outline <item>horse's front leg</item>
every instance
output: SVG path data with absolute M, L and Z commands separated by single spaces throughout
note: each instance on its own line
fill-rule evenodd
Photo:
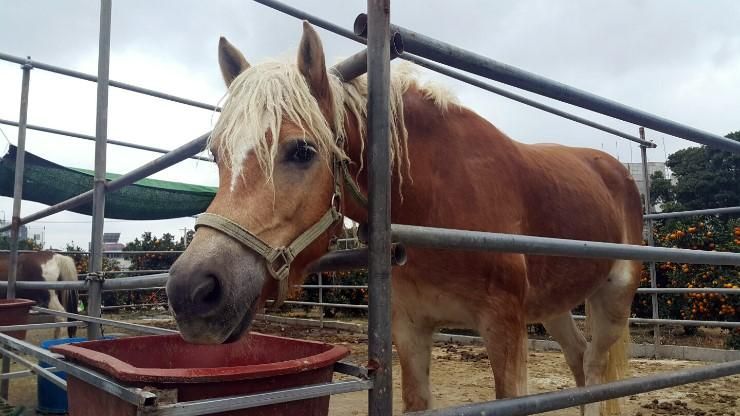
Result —
M 429 381 L 433 326 L 428 324 L 420 316 L 415 316 L 413 311 L 406 309 L 409 305 L 394 305 L 392 323 L 393 340 L 399 357 L 401 369 L 402 394 L 405 411 L 417 411 L 431 408 L 431 393 Z
M 488 312 L 487 316 L 481 320 L 481 326 L 480 331 L 485 343 L 494 376 L 496 398 L 499 399 L 527 395 L 527 335 L 524 311 L 520 302 L 510 299 L 502 299 L 494 303 L 499 305 Z

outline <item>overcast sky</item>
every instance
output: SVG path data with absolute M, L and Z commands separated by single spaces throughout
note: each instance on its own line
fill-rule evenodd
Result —
M 391 18 L 394 23 L 530 71 L 717 134 L 740 130 L 740 2 L 734 0 L 699 2 L 690 0 L 610 1 L 568 0 L 428 1 L 392 0 Z M 297 20 L 247 0 L 181 1 L 114 0 L 113 10 L 110 78 L 213 104 L 221 99 L 225 91 L 217 65 L 217 37 L 225 35 L 254 63 L 269 57 L 293 56 L 302 28 Z M 0 51 L 93 74 L 97 71 L 99 4 L 93 0 L 0 0 Z M 449 87 L 469 106 L 517 140 L 525 142 L 551 142 L 602 149 L 626 161 L 639 161 L 639 148 L 601 132 L 549 115 L 447 78 L 424 73 Z M 111 88 L 108 138 L 172 149 L 211 129 L 217 114 Z M 95 84 L 37 70 L 32 71 L 28 122 L 90 134 L 95 132 Z M 91 142 L 28 131 L 27 150 L 65 166 L 93 168 L 93 146 Z M 45 232 L 47 244 L 58 248 L 71 241 L 85 248 L 90 238 L 90 217 L 64 212 L 31 224 L 31 233 Z M 285 1 L 350 29 L 356 15 L 365 10 L 365 2 L 353 0 Z M 17 65 L 0 61 L 0 118 L 18 120 L 21 71 Z M 106 221 L 106 232 L 121 232 L 124 243 L 145 232 L 182 234 L 182 227 L 192 227 L 193 219 L 143 222 Z M 156 178 L 216 186 L 216 171 L 209 162 L 188 161 L 155 175 Z M 122 174 L 154 158 L 158 155 L 109 145 L 107 170 Z M 361 49 L 358 44 L 319 29 L 330 63 Z M 658 161 L 691 143 L 660 134 L 647 133 L 660 147 L 649 152 L 649 159 Z M 543 101 L 636 135 L 637 127 L 539 98 Z M 10 218 L 13 200 L 0 196 L 0 217 Z M 24 202 L 22 216 L 42 208 L 40 204 Z M 11 142 L 16 143 L 17 129 L 0 126 Z M 6 141 L 0 136 L 0 151 Z

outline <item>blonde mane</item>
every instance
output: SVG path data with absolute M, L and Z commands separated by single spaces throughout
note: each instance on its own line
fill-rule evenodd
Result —
M 329 162 L 332 156 L 346 160 L 347 154 L 336 144 L 341 140 L 346 142 L 345 119 L 349 115 L 355 118 L 360 132 L 363 154 L 366 130 L 367 106 L 367 80 L 364 75 L 350 82 L 344 82 L 334 75 L 329 76 L 334 112 L 331 124 L 326 120 L 304 77 L 295 64 L 273 61 L 256 65 L 243 72 L 232 81 L 220 116 L 211 135 L 209 146 L 216 144 L 217 157 L 228 165 L 232 173 L 231 184 L 232 189 L 238 178 L 243 175 L 243 163 L 250 151 L 254 150 L 260 167 L 271 182 L 278 148 L 277 140 L 270 139 L 278 137 L 285 118 L 303 130 L 306 137 L 311 138 L 317 147 L 317 151 Z M 390 101 L 392 169 L 396 169 L 402 185 L 405 170 L 409 176 L 410 164 L 408 156 L 408 135 L 404 122 L 403 94 L 413 85 L 421 91 L 425 98 L 433 102 L 444 112 L 450 105 L 457 105 L 456 98 L 446 90 L 430 83 L 422 85 L 417 82 L 415 67 L 411 63 L 394 66 L 391 79 Z M 362 157 L 359 163 L 362 170 Z

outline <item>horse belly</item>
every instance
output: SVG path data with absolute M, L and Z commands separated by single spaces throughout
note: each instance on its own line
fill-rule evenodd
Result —
M 540 322 L 554 316 L 562 314 L 570 311 L 584 302 L 586 298 L 605 283 L 614 262 L 610 260 L 580 259 L 557 257 L 529 256 L 528 291 L 525 303 L 527 312 L 527 321 L 531 323 Z
M 396 315 L 405 315 L 410 319 L 418 319 L 436 327 L 465 328 L 475 328 L 477 320 L 470 304 L 469 299 L 463 298 L 450 291 L 446 291 L 443 287 L 425 283 L 413 278 L 393 275 L 392 284 L 393 310 Z

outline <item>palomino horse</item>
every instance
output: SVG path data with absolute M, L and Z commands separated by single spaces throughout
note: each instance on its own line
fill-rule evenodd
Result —
M 198 230 L 190 246 L 171 268 L 167 291 L 182 337 L 193 343 L 222 343 L 234 340 L 248 329 L 255 312 L 270 297 L 280 297 L 285 288 L 300 283 L 306 266 L 325 252 L 342 213 L 362 223 L 368 215 L 358 200 L 338 197 L 350 194 L 348 185 L 360 184 L 360 192 L 366 192 L 365 146 L 367 85 L 364 77 L 346 83 L 327 71 L 321 41 L 306 22 L 295 64 L 272 62 L 251 66 L 237 49 L 222 38 L 219 45 L 219 62 L 230 94 L 209 142 L 219 168 L 220 187 L 211 205 L 198 222 Z M 392 221 L 396 223 L 640 245 L 642 237 L 641 202 L 635 183 L 621 163 L 601 151 L 548 144 L 529 145 L 516 142 L 440 88 L 421 84 L 407 67 L 395 67 L 391 83 L 391 141 L 393 153 Z M 427 409 L 431 404 L 429 370 L 433 331 L 440 326 L 477 328 L 485 341 L 494 376 L 497 398 L 526 395 L 527 323 L 541 322 L 561 345 L 578 386 L 598 384 L 612 379 L 626 363 L 624 344 L 631 302 L 639 280 L 639 262 L 540 256 L 511 253 L 469 252 L 409 248 L 408 263 L 392 273 L 393 337 L 402 367 L 402 392 L 406 410 Z M 590 307 L 591 341 L 587 342 L 569 312 L 585 300 Z M 598 402 L 585 408 L 587 415 L 600 414 Z
M 17 281 L 37 281 L 41 282 L 66 281 L 78 281 L 78 276 L 75 264 L 72 258 L 48 251 L 27 253 L 20 253 L 18 258 Z M 76 290 L 53 290 L 19 289 L 15 292 L 17 297 L 34 300 L 40 306 L 63 312 L 77 313 L 78 294 Z M 5 254 L 0 257 L 0 280 L 7 280 L 9 266 L 8 261 L 9 256 Z M 69 337 L 75 337 L 77 328 L 73 326 L 66 329 Z M 0 289 L 0 296 L 5 297 L 7 292 L 4 287 Z M 54 337 L 59 338 L 61 329 L 55 328 Z M 62 318 L 57 318 L 56 321 L 62 321 Z

